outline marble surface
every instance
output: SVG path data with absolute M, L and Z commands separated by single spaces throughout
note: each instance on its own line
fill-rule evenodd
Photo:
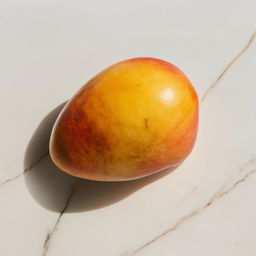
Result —
M 204 256 L 251 256 L 256 255 L 256 143 L 256 53 L 256 5 L 254 0 L 194 1 L 167 0 L 151 1 L 134 0 L 126 1 L 111 0 L 107 1 L 92 0 L 84 1 L 49 1 L 14 0 L 2 2 L 0 10 L 0 111 L 1 117 L 0 142 L 0 256 L 68 256 L 72 255 L 111 256 L 143 255 L 148 256 L 185 256 L 189 255 Z M 150 56 L 164 59 L 177 65 L 189 76 L 201 99 L 199 135 L 195 148 L 184 164 L 171 173 L 167 171 L 136 181 L 120 183 L 106 183 L 78 180 L 62 173 L 52 163 L 47 152 L 49 136 L 53 124 L 65 101 L 92 76 L 114 62 L 137 56 Z

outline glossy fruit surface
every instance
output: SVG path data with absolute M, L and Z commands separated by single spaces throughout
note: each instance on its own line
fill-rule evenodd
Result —
M 106 69 L 87 82 L 68 103 L 59 116 L 52 132 L 50 144 L 50 155 L 57 166 L 65 172 L 75 176 L 93 180 L 108 181 L 117 181 L 137 179 L 156 172 L 160 170 L 180 164 L 189 154 L 193 147 L 196 137 L 198 125 L 198 97 L 192 85 L 185 75 L 175 66 L 162 60 L 151 58 L 136 58 L 117 63 Z

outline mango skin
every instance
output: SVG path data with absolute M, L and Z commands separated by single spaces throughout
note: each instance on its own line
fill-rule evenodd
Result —
M 91 180 L 104 181 L 121 181 L 137 179 L 144 177 L 164 169 L 178 165 L 184 161 L 191 151 L 195 142 L 198 128 L 198 97 L 188 78 L 175 66 L 162 60 L 151 58 L 134 58 L 114 64 L 97 75 L 85 84 L 66 105 L 60 114 L 53 128 L 50 141 L 50 155 L 55 164 L 63 171 L 74 176 Z

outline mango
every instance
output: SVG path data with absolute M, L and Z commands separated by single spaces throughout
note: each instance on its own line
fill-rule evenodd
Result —
M 63 171 L 73 176 L 91 180 L 104 181 L 119 181 L 132 180 L 144 177 L 164 169 L 180 165 L 190 153 L 195 143 L 198 127 L 198 110 L 199 106 L 197 94 L 191 83 L 184 73 L 175 66 L 169 63 L 159 59 L 142 57 L 126 60 L 113 65 L 102 71 L 84 85 L 71 99 L 66 105 L 58 117 L 51 134 L 50 145 L 50 155 L 54 163 Z

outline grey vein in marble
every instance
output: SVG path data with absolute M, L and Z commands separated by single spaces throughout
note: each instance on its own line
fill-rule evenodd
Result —
M 53 227 L 49 233 L 48 231 L 46 238 L 44 242 L 43 249 L 43 256 L 46 256 L 49 250 L 49 244 L 51 239 L 53 235 L 57 229 L 58 225 L 60 222 L 62 215 L 64 214 L 68 207 L 70 203 L 75 191 L 75 187 L 74 186 L 70 188 L 70 192 L 68 196 L 64 206 L 57 219 Z
M 24 170 L 23 172 L 15 176 L 0 183 L 0 186 L 4 185 L 19 178 L 24 174 L 30 170 L 38 164 L 47 156 L 48 156 L 49 152 L 46 153 L 40 157 L 37 161 L 35 161 L 32 165 L 25 169 Z
M 15 180 L 20 177 L 24 175 L 23 174 L 25 173 L 25 169 L 23 173 L 21 173 L 15 176 L 4 181 L 0 183 L 0 186 L 4 185 L 14 180 Z
M 240 171 L 244 171 L 248 166 L 252 165 L 256 165 L 256 157 L 253 153 L 249 161 L 240 167 Z
M 203 96 L 201 100 L 201 102 L 203 102 L 209 94 L 216 86 L 223 77 L 230 69 L 237 60 L 248 50 L 253 43 L 256 37 L 256 32 L 254 32 L 251 36 L 250 38 L 244 47 L 238 53 L 228 64 L 224 69 L 219 75 L 216 79 L 208 88 Z
M 147 242 L 138 248 L 131 252 L 122 254 L 120 256 L 136 255 L 137 254 L 144 249 L 157 241 L 166 235 L 177 229 L 179 227 L 187 220 L 199 214 L 210 206 L 217 202 L 217 201 L 237 187 L 240 183 L 244 182 L 245 180 L 256 172 L 256 171 L 255 167 L 248 172 L 241 178 L 237 180 L 228 188 L 226 188 L 227 184 L 229 183 L 232 178 L 227 179 L 217 192 L 203 205 L 197 209 L 194 210 L 190 213 L 182 217 L 172 226 L 151 240 Z M 247 168 L 250 164 L 255 164 L 256 160 L 256 159 L 255 155 L 253 157 L 238 169 L 242 171 Z

